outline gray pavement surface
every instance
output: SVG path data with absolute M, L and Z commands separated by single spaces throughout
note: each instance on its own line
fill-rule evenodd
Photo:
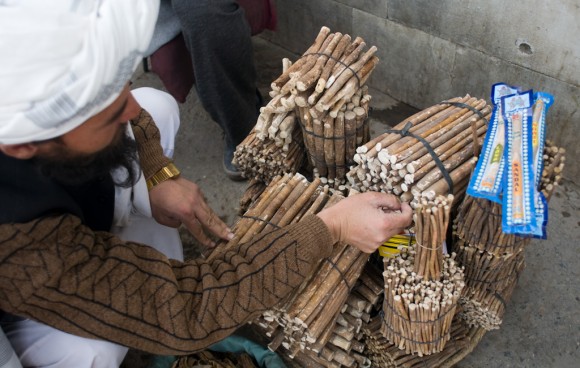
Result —
M 580 367 L 580 316 L 579 312 L 580 292 L 580 262 L 578 240 L 580 233 L 580 188 L 577 181 L 566 179 L 556 191 L 549 204 L 548 240 L 543 241 L 535 240 L 526 250 L 526 268 L 509 303 L 500 329 L 487 333 L 471 354 L 461 361 L 456 367 Z M 175 161 L 185 177 L 197 183 L 205 194 L 209 203 L 225 222 L 231 225 L 236 219 L 238 201 L 247 183 L 230 181 L 222 170 L 223 140 L 219 126 L 211 120 L 197 99 L 196 92 L 192 91 L 181 108 L 181 127 L 176 141 Z M 297 56 L 256 36 L 254 42 L 256 62 L 259 76 L 259 86 L 264 96 L 268 96 L 269 84 L 281 71 L 281 61 L 284 56 L 295 60 Z M 371 133 L 374 137 L 390 125 L 396 124 L 417 110 L 398 102 L 386 95 L 371 91 L 372 96 Z M 147 86 L 164 89 L 155 74 L 136 71 L 133 87 Z M 123 364 L 125 368 L 147 367 L 148 355 L 131 350 Z M 574 165 L 574 158 L 568 157 L 567 165 Z

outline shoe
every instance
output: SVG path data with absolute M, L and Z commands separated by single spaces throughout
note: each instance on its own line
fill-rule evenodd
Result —
M 246 180 L 241 171 L 233 164 L 234 148 L 228 147 L 226 146 L 224 151 L 223 164 L 224 171 L 229 178 L 234 181 L 241 181 Z

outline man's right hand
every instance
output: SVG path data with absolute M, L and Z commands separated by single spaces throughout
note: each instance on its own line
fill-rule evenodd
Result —
M 333 236 L 335 241 L 341 241 L 357 247 L 363 252 L 372 253 L 383 243 L 391 237 L 401 232 L 411 224 L 413 211 L 407 203 L 401 203 L 397 197 L 389 194 L 374 192 L 367 192 L 345 198 L 336 204 L 321 211 L 318 215 L 326 224 Z

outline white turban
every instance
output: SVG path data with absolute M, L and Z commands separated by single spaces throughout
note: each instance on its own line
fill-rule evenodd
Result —
M 148 46 L 152 35 L 159 7 L 159 0 L 0 0 L 0 144 L 18 144 L 57 137 L 73 129 L 108 106 L 116 99 L 136 68 Z

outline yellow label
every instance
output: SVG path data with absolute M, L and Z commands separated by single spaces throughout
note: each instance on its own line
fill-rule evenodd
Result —
M 498 163 L 500 162 L 503 155 L 503 148 L 504 148 L 502 144 L 497 144 L 494 150 L 493 151 L 492 157 L 490 163 Z
M 379 255 L 383 257 L 393 258 L 399 254 L 401 248 L 406 248 L 410 245 L 415 244 L 415 236 L 410 234 L 403 235 L 396 235 L 391 238 L 378 248 Z

